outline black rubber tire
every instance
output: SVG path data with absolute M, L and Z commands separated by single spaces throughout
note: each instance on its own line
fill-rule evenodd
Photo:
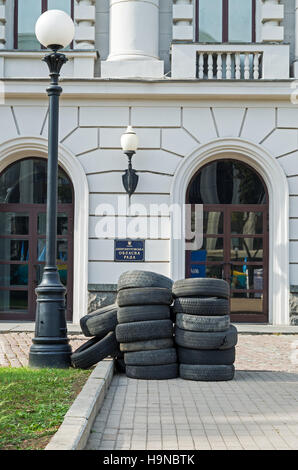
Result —
M 112 305 L 98 309 L 98 310 L 81 318 L 80 323 L 83 334 L 87 337 L 97 336 L 102 338 L 109 332 L 114 330 L 117 324 L 117 312 L 118 308 L 116 304 L 112 304 Z
M 138 341 L 146 341 L 155 339 L 168 338 L 172 337 L 173 333 L 173 325 L 171 320 L 156 320 L 152 321 L 138 322 L 118 324 L 116 328 L 116 337 L 118 342 L 122 343 L 126 343 Z
M 178 313 L 176 317 L 176 325 L 180 328 L 188 331 L 207 332 L 218 332 L 227 331 L 230 326 L 230 315 L 220 316 L 198 316 Z
M 229 284 L 225 280 L 209 278 L 191 278 L 189 279 L 179 280 L 174 283 L 172 292 L 174 297 L 209 297 L 207 296 L 229 298 L 230 293 Z
M 223 332 L 200 332 L 188 331 L 175 327 L 175 340 L 176 344 L 180 346 L 188 349 L 192 349 L 213 350 L 218 349 L 223 350 L 233 348 L 237 344 L 238 336 L 237 330 L 232 324 L 227 331 Z
M 117 372 L 121 373 L 125 373 L 126 371 L 126 366 L 124 360 L 124 358 L 118 357 L 115 360 L 115 368 Z
M 116 340 L 115 332 L 109 332 L 103 339 L 93 338 L 85 343 L 74 352 L 71 356 L 71 362 L 72 366 L 76 368 L 87 369 L 96 364 L 104 359 L 109 356 L 115 357 L 119 351 L 118 344 Z
M 179 374 L 181 378 L 186 380 L 203 381 L 213 382 L 222 381 L 228 381 L 234 379 L 235 369 L 233 365 L 200 365 L 180 364 L 179 369 Z
M 139 321 L 148 321 L 157 320 L 170 319 L 170 307 L 166 305 L 140 305 L 136 306 L 118 307 L 117 319 L 119 324 L 125 323 L 129 323 Z
M 190 349 L 179 347 L 177 348 L 178 358 L 178 362 L 183 364 L 204 365 L 233 365 L 235 361 L 235 347 L 229 349 L 223 350 L 200 350 Z
M 121 307 L 135 305 L 171 305 L 172 301 L 172 295 L 171 290 L 164 288 L 147 287 L 145 288 L 135 288 L 125 289 L 120 291 L 117 296 L 117 304 Z
M 153 350 L 173 348 L 174 346 L 174 341 L 172 337 L 171 338 L 155 339 L 147 341 L 141 341 L 125 343 L 120 343 L 120 351 L 126 353 L 124 352 L 145 351 L 149 351 Z
M 170 349 L 166 349 L 146 351 L 132 352 L 124 354 L 124 359 L 126 366 L 133 366 L 162 365 L 176 363 L 177 361 L 177 355 L 175 347 Z
M 174 364 L 146 366 L 126 366 L 126 373 L 127 377 L 136 379 L 149 380 L 164 380 L 173 379 L 178 377 L 178 364 L 174 363 Z
M 171 306 L 170 309 L 170 318 L 173 323 L 177 322 L 176 321 L 176 314 L 173 308 L 173 306 Z
M 224 299 L 213 297 L 205 298 L 195 297 L 191 298 L 185 297 L 180 297 L 175 300 L 173 307 L 175 313 L 184 313 L 194 315 L 213 316 L 230 315 L 230 303 L 228 299 Z
M 129 271 L 124 273 L 120 275 L 118 282 L 118 291 L 129 288 L 150 287 L 161 287 L 166 288 L 170 290 L 172 289 L 173 281 L 169 278 L 165 276 L 158 274 L 154 272 L 134 270 L 135 271 Z

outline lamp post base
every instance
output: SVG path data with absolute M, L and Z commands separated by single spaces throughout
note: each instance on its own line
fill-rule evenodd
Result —
M 37 298 L 37 306 L 35 336 L 32 341 L 33 343 L 30 349 L 29 358 L 29 366 L 36 368 L 69 368 L 71 363 L 70 358 L 72 352 L 67 335 L 67 331 L 65 313 L 65 299 L 66 289 L 61 283 L 58 271 L 56 267 L 49 267 L 45 266 L 42 281 L 36 290 Z
M 31 347 L 29 355 L 29 367 L 34 368 L 56 368 L 60 369 L 69 368 L 71 364 L 70 358 L 71 352 L 71 347 L 67 344 L 60 344 L 62 345 L 55 344 L 51 345 L 49 343 L 52 338 L 34 338 L 33 341 L 34 344 Z

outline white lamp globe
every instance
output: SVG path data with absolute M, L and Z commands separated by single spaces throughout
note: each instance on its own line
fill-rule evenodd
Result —
M 121 137 L 121 145 L 124 153 L 129 152 L 136 152 L 138 148 L 138 138 L 134 130 L 131 126 L 128 126 L 127 130 L 126 131 Z
M 74 22 L 68 14 L 63 11 L 59 10 L 48 10 L 40 16 L 36 23 L 35 29 L 35 33 L 38 40 L 43 46 L 47 48 L 52 46 L 56 49 L 64 48 L 70 44 L 74 38 L 75 30 Z

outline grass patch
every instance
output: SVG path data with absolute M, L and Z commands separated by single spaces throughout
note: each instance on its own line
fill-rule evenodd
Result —
M 72 369 L 46 369 L 12 368 L 0 368 L 0 450 L 22 450 L 43 449 L 61 424 L 66 413 L 85 383 L 91 371 L 87 371 Z

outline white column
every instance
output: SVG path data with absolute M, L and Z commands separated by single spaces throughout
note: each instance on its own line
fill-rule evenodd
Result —
M 133 78 L 137 77 L 150 78 L 162 78 L 164 71 L 163 61 L 159 60 L 159 0 L 110 0 L 110 52 L 107 61 L 102 62 L 102 77 L 115 78 Z
M 280 0 L 263 0 L 262 11 L 262 42 L 283 42 L 284 38 L 284 27 L 280 25 L 284 18 L 284 5 L 280 5 Z
M 75 33 L 74 48 L 77 49 L 95 49 L 95 0 L 76 0 L 75 5 L 74 12 L 74 16 L 76 27 Z
M 0 0 L 0 49 L 5 49 L 6 45 L 6 7 L 6 0 Z

